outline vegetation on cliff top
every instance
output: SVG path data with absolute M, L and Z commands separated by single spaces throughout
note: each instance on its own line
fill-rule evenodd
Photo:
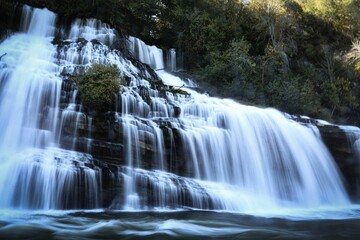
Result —
M 165 49 L 174 47 L 183 53 L 185 70 L 192 74 L 211 94 L 234 98 L 257 105 L 272 106 L 291 113 L 307 114 L 311 116 L 345 123 L 360 124 L 359 100 L 360 60 L 359 44 L 360 32 L 360 2 L 356 0 L 252 0 L 248 1 L 232 0 L 110 0 L 56 0 L 52 1 L 40 0 L 20 0 L 24 3 L 39 7 L 46 7 L 58 13 L 61 19 L 70 20 L 79 17 L 96 17 L 110 24 L 123 34 L 130 34 L 141 38 L 149 44 L 155 44 Z M 8 11 L 16 0 L 0 0 L 2 16 L 9 15 Z M 0 24 L 4 24 L 9 17 L 1 17 Z

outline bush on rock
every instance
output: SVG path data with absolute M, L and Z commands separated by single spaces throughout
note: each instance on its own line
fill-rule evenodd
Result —
M 79 96 L 84 106 L 91 110 L 98 112 L 104 112 L 110 110 L 114 106 L 116 97 L 115 96 L 119 93 L 120 89 L 121 80 L 120 75 L 120 70 L 114 65 L 94 64 L 89 68 L 85 70 L 81 73 L 71 78 L 77 85 L 79 93 Z

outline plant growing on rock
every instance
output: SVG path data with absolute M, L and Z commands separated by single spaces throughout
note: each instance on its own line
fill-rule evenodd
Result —
M 120 76 L 120 71 L 116 65 L 94 64 L 89 68 L 83 71 L 79 74 L 70 79 L 75 82 L 78 88 L 80 98 L 84 106 L 88 108 L 90 111 L 103 112 L 108 111 L 115 103 L 115 96 L 120 90 L 121 79 Z

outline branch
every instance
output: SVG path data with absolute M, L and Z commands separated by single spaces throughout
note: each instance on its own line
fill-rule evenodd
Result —
M 178 89 L 176 90 L 178 90 L 185 86 L 185 84 L 181 85 L 183 86 L 178 87 Z
M 6 53 L 4 53 L 4 54 L 0 56 L 0 62 L 2 58 L 3 57 L 6 55 L 8 54 Z

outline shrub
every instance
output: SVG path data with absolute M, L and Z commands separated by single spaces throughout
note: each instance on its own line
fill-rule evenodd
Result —
M 94 64 L 83 72 L 76 76 L 71 79 L 77 84 L 78 89 L 80 98 L 82 101 L 83 105 L 91 110 L 94 110 L 98 112 L 103 112 L 108 110 L 114 105 L 115 101 L 115 96 L 120 90 L 120 72 L 116 65 L 112 65 Z

